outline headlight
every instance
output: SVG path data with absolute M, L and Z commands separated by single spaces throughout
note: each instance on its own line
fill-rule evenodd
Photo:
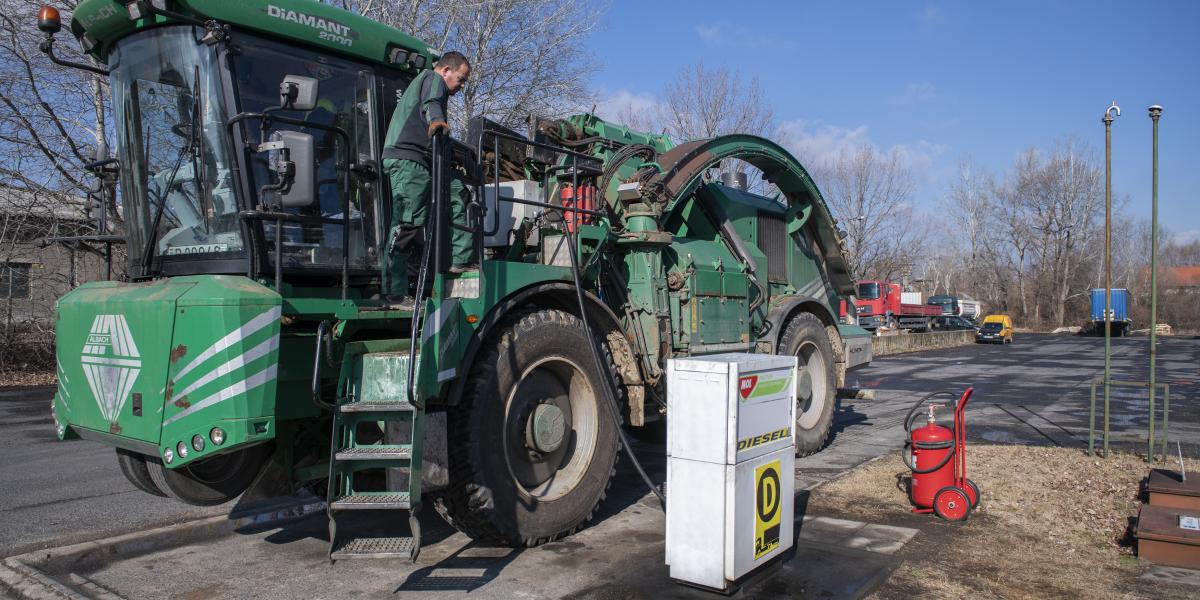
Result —
M 180 441 L 177 445 L 176 450 L 180 458 L 187 458 L 188 454 L 188 446 L 184 442 Z
M 214 445 L 221 446 L 225 440 L 225 433 L 222 429 L 218 427 L 214 427 L 209 434 L 210 439 Z
M 195 451 L 199 452 L 203 451 L 205 445 L 205 441 L 203 436 L 197 434 L 193 436 L 191 442 L 192 446 Z

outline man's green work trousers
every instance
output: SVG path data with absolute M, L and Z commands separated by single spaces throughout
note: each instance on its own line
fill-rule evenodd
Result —
M 413 160 L 385 159 L 383 165 L 391 186 L 392 198 L 391 224 L 388 237 L 382 274 L 385 284 L 384 292 L 389 295 L 411 295 L 410 280 L 414 283 L 418 275 L 425 241 L 424 228 L 432 202 L 432 178 L 429 169 Z M 473 241 L 471 232 L 455 227 L 450 227 L 452 260 L 455 265 L 466 265 L 472 263 Z M 452 223 L 461 227 L 466 227 L 466 205 L 469 192 L 458 178 L 451 177 L 450 194 Z

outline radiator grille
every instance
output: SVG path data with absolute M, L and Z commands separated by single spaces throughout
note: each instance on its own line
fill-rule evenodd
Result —
M 782 215 L 765 212 L 759 212 L 757 222 L 757 244 L 760 250 L 767 256 L 768 278 L 770 282 L 786 283 L 788 274 L 787 270 L 788 240 L 785 223 Z

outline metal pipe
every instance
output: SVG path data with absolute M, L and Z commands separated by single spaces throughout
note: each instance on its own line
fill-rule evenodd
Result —
M 1164 459 L 1165 458 L 1169 441 L 1169 418 L 1170 396 L 1170 389 L 1169 384 L 1163 384 L 1163 425 L 1162 430 L 1163 442 L 1162 446 Z
M 1151 303 L 1149 365 L 1149 399 L 1150 421 L 1147 462 L 1153 462 L 1154 450 L 1154 413 L 1156 390 L 1155 384 L 1156 380 L 1157 282 L 1157 231 L 1158 185 L 1158 129 L 1159 121 L 1163 108 L 1158 105 L 1153 105 L 1148 108 L 1149 116 L 1153 123 L 1152 164 L 1152 212 L 1151 235 Z M 1164 425 L 1167 416 L 1164 411 Z M 1164 441 L 1164 458 L 1166 453 Z
M 1108 440 L 1110 425 L 1109 418 L 1110 396 L 1109 384 L 1111 380 L 1111 322 L 1112 318 L 1111 299 L 1111 238 L 1112 230 L 1111 165 L 1111 126 L 1116 116 L 1120 116 L 1120 109 L 1114 100 L 1102 118 L 1105 128 L 1106 173 L 1105 194 L 1105 303 L 1104 326 L 1105 342 L 1104 367 L 1104 455 L 1108 457 Z
M 1093 381 L 1090 387 L 1089 431 L 1088 446 L 1088 456 L 1095 456 L 1094 449 L 1095 419 L 1096 405 L 1096 382 Z

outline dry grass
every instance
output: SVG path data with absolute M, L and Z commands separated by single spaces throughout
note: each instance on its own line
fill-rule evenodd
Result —
M 51 371 L 22 371 L 0 372 L 0 388 L 11 387 L 46 386 L 57 384 L 57 378 L 55 372 Z
M 1016 446 L 973 445 L 968 448 L 968 475 L 982 489 L 982 501 L 967 523 L 948 523 L 930 515 L 910 515 L 905 485 L 908 473 L 896 454 L 871 463 L 813 492 L 808 511 L 918 528 L 923 531 L 903 550 L 904 563 L 874 596 L 880 598 L 934 597 L 938 598 L 981 597 L 1012 598 L 1076 597 L 1083 598 L 1146 598 L 1185 597 L 1195 589 L 1156 589 L 1136 577 L 1146 568 L 1134 557 L 1126 533 L 1139 508 L 1139 486 L 1149 467 L 1137 456 L 1116 454 L 1110 459 L 1089 458 L 1077 449 Z M 1200 461 L 1187 459 L 1188 470 L 1200 472 Z

